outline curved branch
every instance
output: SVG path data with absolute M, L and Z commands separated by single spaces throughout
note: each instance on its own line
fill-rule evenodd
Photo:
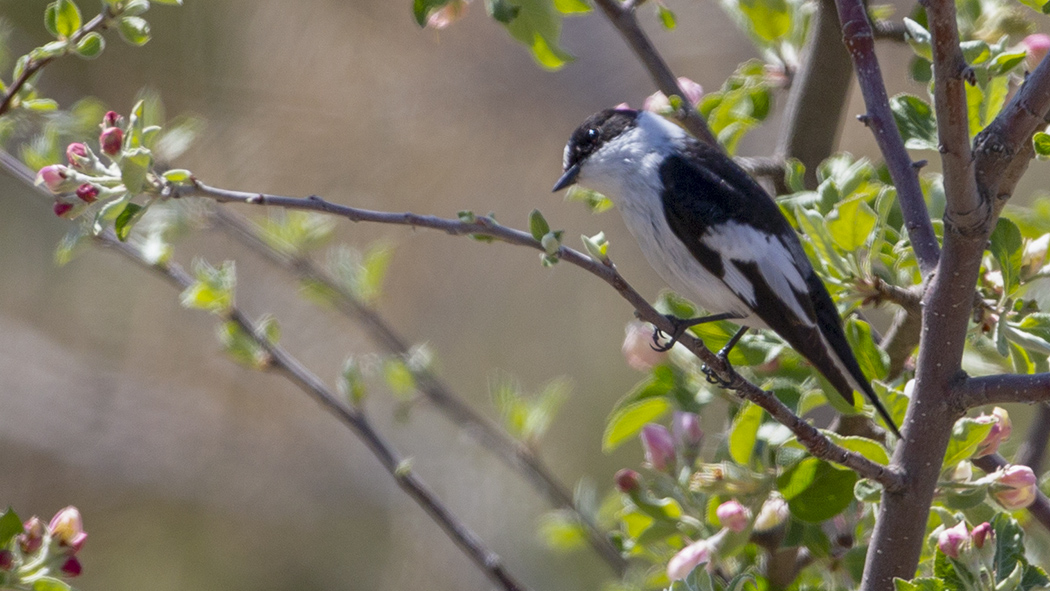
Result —
M 476 412 L 450 389 L 445 382 L 428 370 L 424 368 L 411 370 L 419 390 L 431 404 L 482 446 L 503 460 L 513 469 L 521 472 L 553 505 L 572 511 L 587 533 L 590 544 L 620 577 L 627 569 L 627 562 L 606 535 L 590 517 L 577 510 L 571 493 L 549 470 L 533 450 L 508 436 L 504 431 Z M 372 339 L 391 354 L 406 357 L 409 353 L 409 345 L 377 311 L 336 282 L 308 258 L 290 255 L 270 247 L 263 239 L 253 223 L 224 208 L 214 208 L 213 217 L 225 232 L 250 249 L 301 279 L 322 284 L 334 294 L 333 303 L 338 311 L 361 324 Z
M 961 402 L 966 409 L 991 404 L 997 404 L 1013 402 L 1022 402 L 1033 403 L 1050 401 L 1050 373 L 1026 375 L 1007 374 L 969 378 L 961 386 L 958 393 Z
M 316 196 L 301 198 L 226 190 L 208 186 L 198 181 L 193 189 L 185 190 L 180 195 L 206 197 L 221 202 L 229 202 L 322 212 L 340 216 L 355 222 L 368 222 L 431 228 L 455 235 L 479 234 L 493 237 L 505 242 L 544 251 L 543 246 L 528 233 L 500 225 L 491 217 L 479 216 L 470 222 L 409 213 L 383 212 L 356 208 L 333 203 Z M 887 490 L 896 491 L 903 487 L 902 477 L 890 467 L 883 466 L 833 443 L 817 429 L 797 416 L 773 395 L 747 381 L 706 347 L 700 339 L 687 334 L 678 341 L 711 368 L 741 396 L 764 408 L 774 419 L 788 427 L 814 456 L 852 469 L 862 476 L 880 482 Z M 561 246 L 556 255 L 562 260 L 587 271 L 609 284 L 634 307 L 639 318 L 668 333 L 674 331 L 671 322 L 648 303 L 618 272 L 613 265 L 600 262 L 569 247 Z
M 868 113 L 862 118 L 873 132 L 898 193 L 898 200 L 905 220 L 905 224 L 922 274 L 926 276 L 936 268 L 940 253 L 938 244 L 920 186 L 917 171 L 905 147 L 889 107 L 888 97 L 875 51 L 874 37 L 864 4 L 861 0 L 836 0 L 845 44 L 851 56 Z
M 659 90 L 669 97 L 675 95 L 682 97 L 687 96 L 679 85 L 676 78 L 639 25 L 635 13 L 635 2 L 622 4 L 617 0 L 595 0 L 595 4 L 599 7 L 631 48 L 642 63 Z M 713 146 L 720 147 L 707 124 L 697 111 L 686 104 L 674 116 L 698 139 Z
M 277 370 L 339 420 L 364 442 L 403 491 L 416 501 L 490 580 L 506 591 L 527 591 L 527 587 L 516 580 L 506 569 L 499 556 L 487 548 L 477 535 L 455 517 L 451 512 L 412 470 L 391 444 L 378 433 L 364 414 L 344 403 L 338 395 L 330 390 L 321 379 L 311 372 L 299 361 L 280 346 L 272 343 L 254 323 L 235 306 L 222 315 L 228 320 L 235 323 L 261 347 L 266 351 L 269 357 L 269 367 Z M 194 279 L 175 263 L 151 264 L 138 249 L 127 243 L 119 241 L 110 231 L 95 237 L 105 246 L 111 248 L 140 265 L 158 272 L 177 288 L 184 290 L 194 283 Z

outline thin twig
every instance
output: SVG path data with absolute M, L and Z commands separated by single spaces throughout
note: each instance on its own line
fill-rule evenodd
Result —
M 635 15 L 635 3 L 631 1 L 622 4 L 617 0 L 595 0 L 595 2 L 631 48 L 642 63 L 659 90 L 669 97 L 675 95 L 682 97 L 687 96 L 679 85 L 677 79 L 640 26 Z M 690 132 L 698 139 L 713 146 L 720 146 L 704 119 L 684 100 L 685 105 L 674 114 Z
M 32 77 L 59 56 L 51 56 L 39 60 L 29 59 L 18 78 L 13 81 L 0 101 L 0 116 L 6 114 L 12 106 L 13 100 Z M 100 13 L 79 29 L 73 33 L 69 39 L 70 46 L 75 47 L 76 43 L 85 35 L 94 31 L 106 28 L 112 15 L 108 6 Z
M 550 471 L 532 449 L 508 436 L 505 432 L 475 411 L 453 392 L 445 382 L 425 368 L 411 369 L 419 391 L 449 419 L 486 449 L 494 453 L 512 468 L 519 471 L 556 506 L 571 511 L 586 531 L 590 544 L 620 577 L 626 572 L 627 562 L 591 517 L 580 512 L 575 506 L 572 495 Z M 306 257 L 287 254 L 271 247 L 262 237 L 259 230 L 252 222 L 226 208 L 218 207 L 213 209 L 212 216 L 223 230 L 253 251 L 301 279 L 322 284 L 334 295 L 333 304 L 339 312 L 361 324 L 374 341 L 393 355 L 409 356 L 409 344 L 375 309 L 362 301 Z
M 491 217 L 477 216 L 472 222 L 408 213 L 386 212 L 361 209 L 333 203 L 316 196 L 301 198 L 218 189 L 197 181 L 194 188 L 182 190 L 181 195 L 207 197 L 217 201 L 323 212 L 343 217 L 353 222 L 368 222 L 431 228 L 455 235 L 479 234 L 493 237 L 502 241 L 543 251 L 543 246 L 528 233 L 498 224 Z M 686 335 L 678 341 L 713 369 L 743 397 L 764 408 L 773 418 L 793 431 L 802 443 L 814 456 L 851 468 L 863 477 L 878 481 L 888 490 L 899 490 L 903 485 L 900 475 L 893 469 L 871 461 L 861 455 L 834 444 L 818 430 L 801 419 L 774 396 L 744 379 L 712 352 L 697 338 Z M 609 284 L 635 308 L 638 317 L 669 333 L 673 330 L 670 320 L 658 312 L 609 264 L 605 264 L 566 246 L 561 246 L 557 252 L 559 259 L 588 271 Z
M 1037 488 L 1035 501 L 1027 507 L 1028 511 L 1039 524 L 1045 529 L 1050 531 L 1050 499 Z M 992 473 L 999 469 L 1008 465 L 1008 462 L 998 454 L 980 457 L 973 460 L 973 464 L 987 473 Z
M 507 591 L 526 591 L 527 587 L 515 579 L 506 569 L 500 557 L 485 546 L 483 541 L 455 516 L 412 470 L 408 464 L 398 453 L 373 427 L 366 415 L 344 403 L 325 383 L 279 345 L 271 342 L 255 324 L 238 308 L 232 306 L 224 315 L 225 319 L 235 323 L 261 347 L 266 351 L 269 357 L 269 367 L 277 370 L 300 389 L 309 395 L 327 411 L 338 419 L 365 443 L 402 490 L 417 502 L 489 579 Z M 96 235 L 96 240 L 140 265 L 159 273 L 177 288 L 184 290 L 195 283 L 194 279 L 175 263 L 150 263 L 140 250 L 128 243 L 120 241 L 109 231 Z
M 890 110 L 887 93 L 876 54 L 873 34 L 864 4 L 861 0 L 836 0 L 843 33 L 843 38 L 852 59 L 867 110 L 863 120 L 872 131 L 894 183 L 907 230 L 922 274 L 926 276 L 936 268 L 940 251 L 918 179 L 918 173 L 905 147 Z

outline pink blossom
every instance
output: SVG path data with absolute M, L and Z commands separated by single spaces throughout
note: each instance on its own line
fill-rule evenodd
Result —
M 1035 501 L 1037 494 L 1037 479 L 1030 467 L 1019 465 L 1011 465 L 997 471 L 995 481 L 998 486 L 999 490 L 993 494 L 998 503 L 1006 509 L 1011 511 L 1027 507 Z
M 741 532 L 747 529 L 751 516 L 750 510 L 734 499 L 721 504 L 716 510 L 716 514 L 722 526 L 734 532 Z
M 1022 42 L 1027 52 L 1026 61 L 1026 65 L 1029 70 L 1034 70 L 1047 54 L 1050 49 L 1050 36 L 1040 33 L 1027 36 Z
M 82 518 L 77 508 L 73 506 L 68 506 L 55 514 L 48 527 L 52 534 L 52 538 L 62 546 L 70 548 L 74 554 L 81 548 L 88 535 L 83 529 Z
M 664 360 L 667 353 L 654 350 L 652 346 L 652 329 L 645 324 L 638 322 L 629 322 L 625 329 L 625 337 L 622 347 L 622 352 L 629 366 L 633 369 L 640 371 L 647 371 Z
M 63 165 L 49 165 L 40 169 L 36 175 L 35 184 L 39 185 L 43 184 L 49 191 L 56 194 L 67 191 L 69 183 L 67 179 L 73 175 L 69 168 Z
M 938 537 L 938 547 L 942 553 L 952 558 L 958 558 L 964 544 L 970 540 L 970 534 L 966 526 L 965 522 L 960 522 L 956 526 L 942 530 Z
M 973 528 L 971 535 L 974 544 L 976 548 L 980 549 L 984 547 L 986 541 L 994 541 L 995 536 L 994 531 L 988 522 L 984 522 Z
M 712 556 L 712 546 L 708 540 L 702 539 L 687 546 L 678 552 L 669 562 L 667 568 L 667 577 L 673 581 L 683 579 L 689 575 L 697 566 L 709 562 Z
M 98 187 L 89 183 L 83 183 L 76 190 L 77 197 L 87 203 L 95 202 L 100 191 Z
M 1012 430 L 1011 422 L 1008 414 L 1006 410 L 999 407 L 995 407 L 990 415 L 982 415 L 976 418 L 977 422 L 984 424 L 992 423 L 992 427 L 985 439 L 980 443 L 973 457 L 978 458 L 996 453 L 1001 443 L 1009 438 Z
M 38 551 L 42 546 L 45 530 L 43 523 L 35 515 L 24 523 L 24 533 L 18 536 L 18 540 L 22 554 L 32 554 Z
M 675 459 L 675 450 L 673 440 L 669 431 L 661 425 L 650 423 L 643 427 L 640 435 L 645 453 L 645 458 L 656 470 L 664 471 L 673 466 Z
M 122 118 L 120 114 L 114 111 L 108 111 L 104 116 L 102 125 L 103 129 L 113 127 L 119 126 L 122 120 Z

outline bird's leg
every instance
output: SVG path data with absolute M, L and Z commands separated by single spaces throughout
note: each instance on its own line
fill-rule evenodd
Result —
M 747 331 L 749 327 L 743 325 L 730 339 L 722 349 L 717 353 L 717 357 L 720 359 L 727 369 L 732 370 L 732 366 L 728 360 L 728 356 L 733 348 Z M 732 383 L 722 378 L 712 369 L 705 364 L 701 369 L 709 383 L 718 385 L 724 388 L 730 387 Z
M 669 314 L 665 316 L 673 325 L 673 329 L 666 344 L 661 344 L 661 340 L 665 333 L 658 328 L 654 329 L 651 348 L 656 351 L 663 352 L 670 350 L 677 342 L 687 329 L 700 324 L 717 321 L 738 318 L 739 316 L 733 313 L 721 313 L 697 318 L 685 319 L 681 319 Z

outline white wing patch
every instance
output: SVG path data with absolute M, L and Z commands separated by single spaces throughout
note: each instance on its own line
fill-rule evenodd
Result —
M 770 287 L 792 311 L 801 322 L 812 326 L 811 314 L 805 311 L 796 294 L 808 292 L 805 280 L 795 262 L 791 252 L 779 237 L 761 231 L 753 227 L 735 222 L 728 222 L 709 229 L 700 240 L 703 244 L 720 254 L 725 264 L 723 280 L 736 294 L 753 308 L 757 305 L 754 286 L 730 261 L 756 264 L 761 275 Z

